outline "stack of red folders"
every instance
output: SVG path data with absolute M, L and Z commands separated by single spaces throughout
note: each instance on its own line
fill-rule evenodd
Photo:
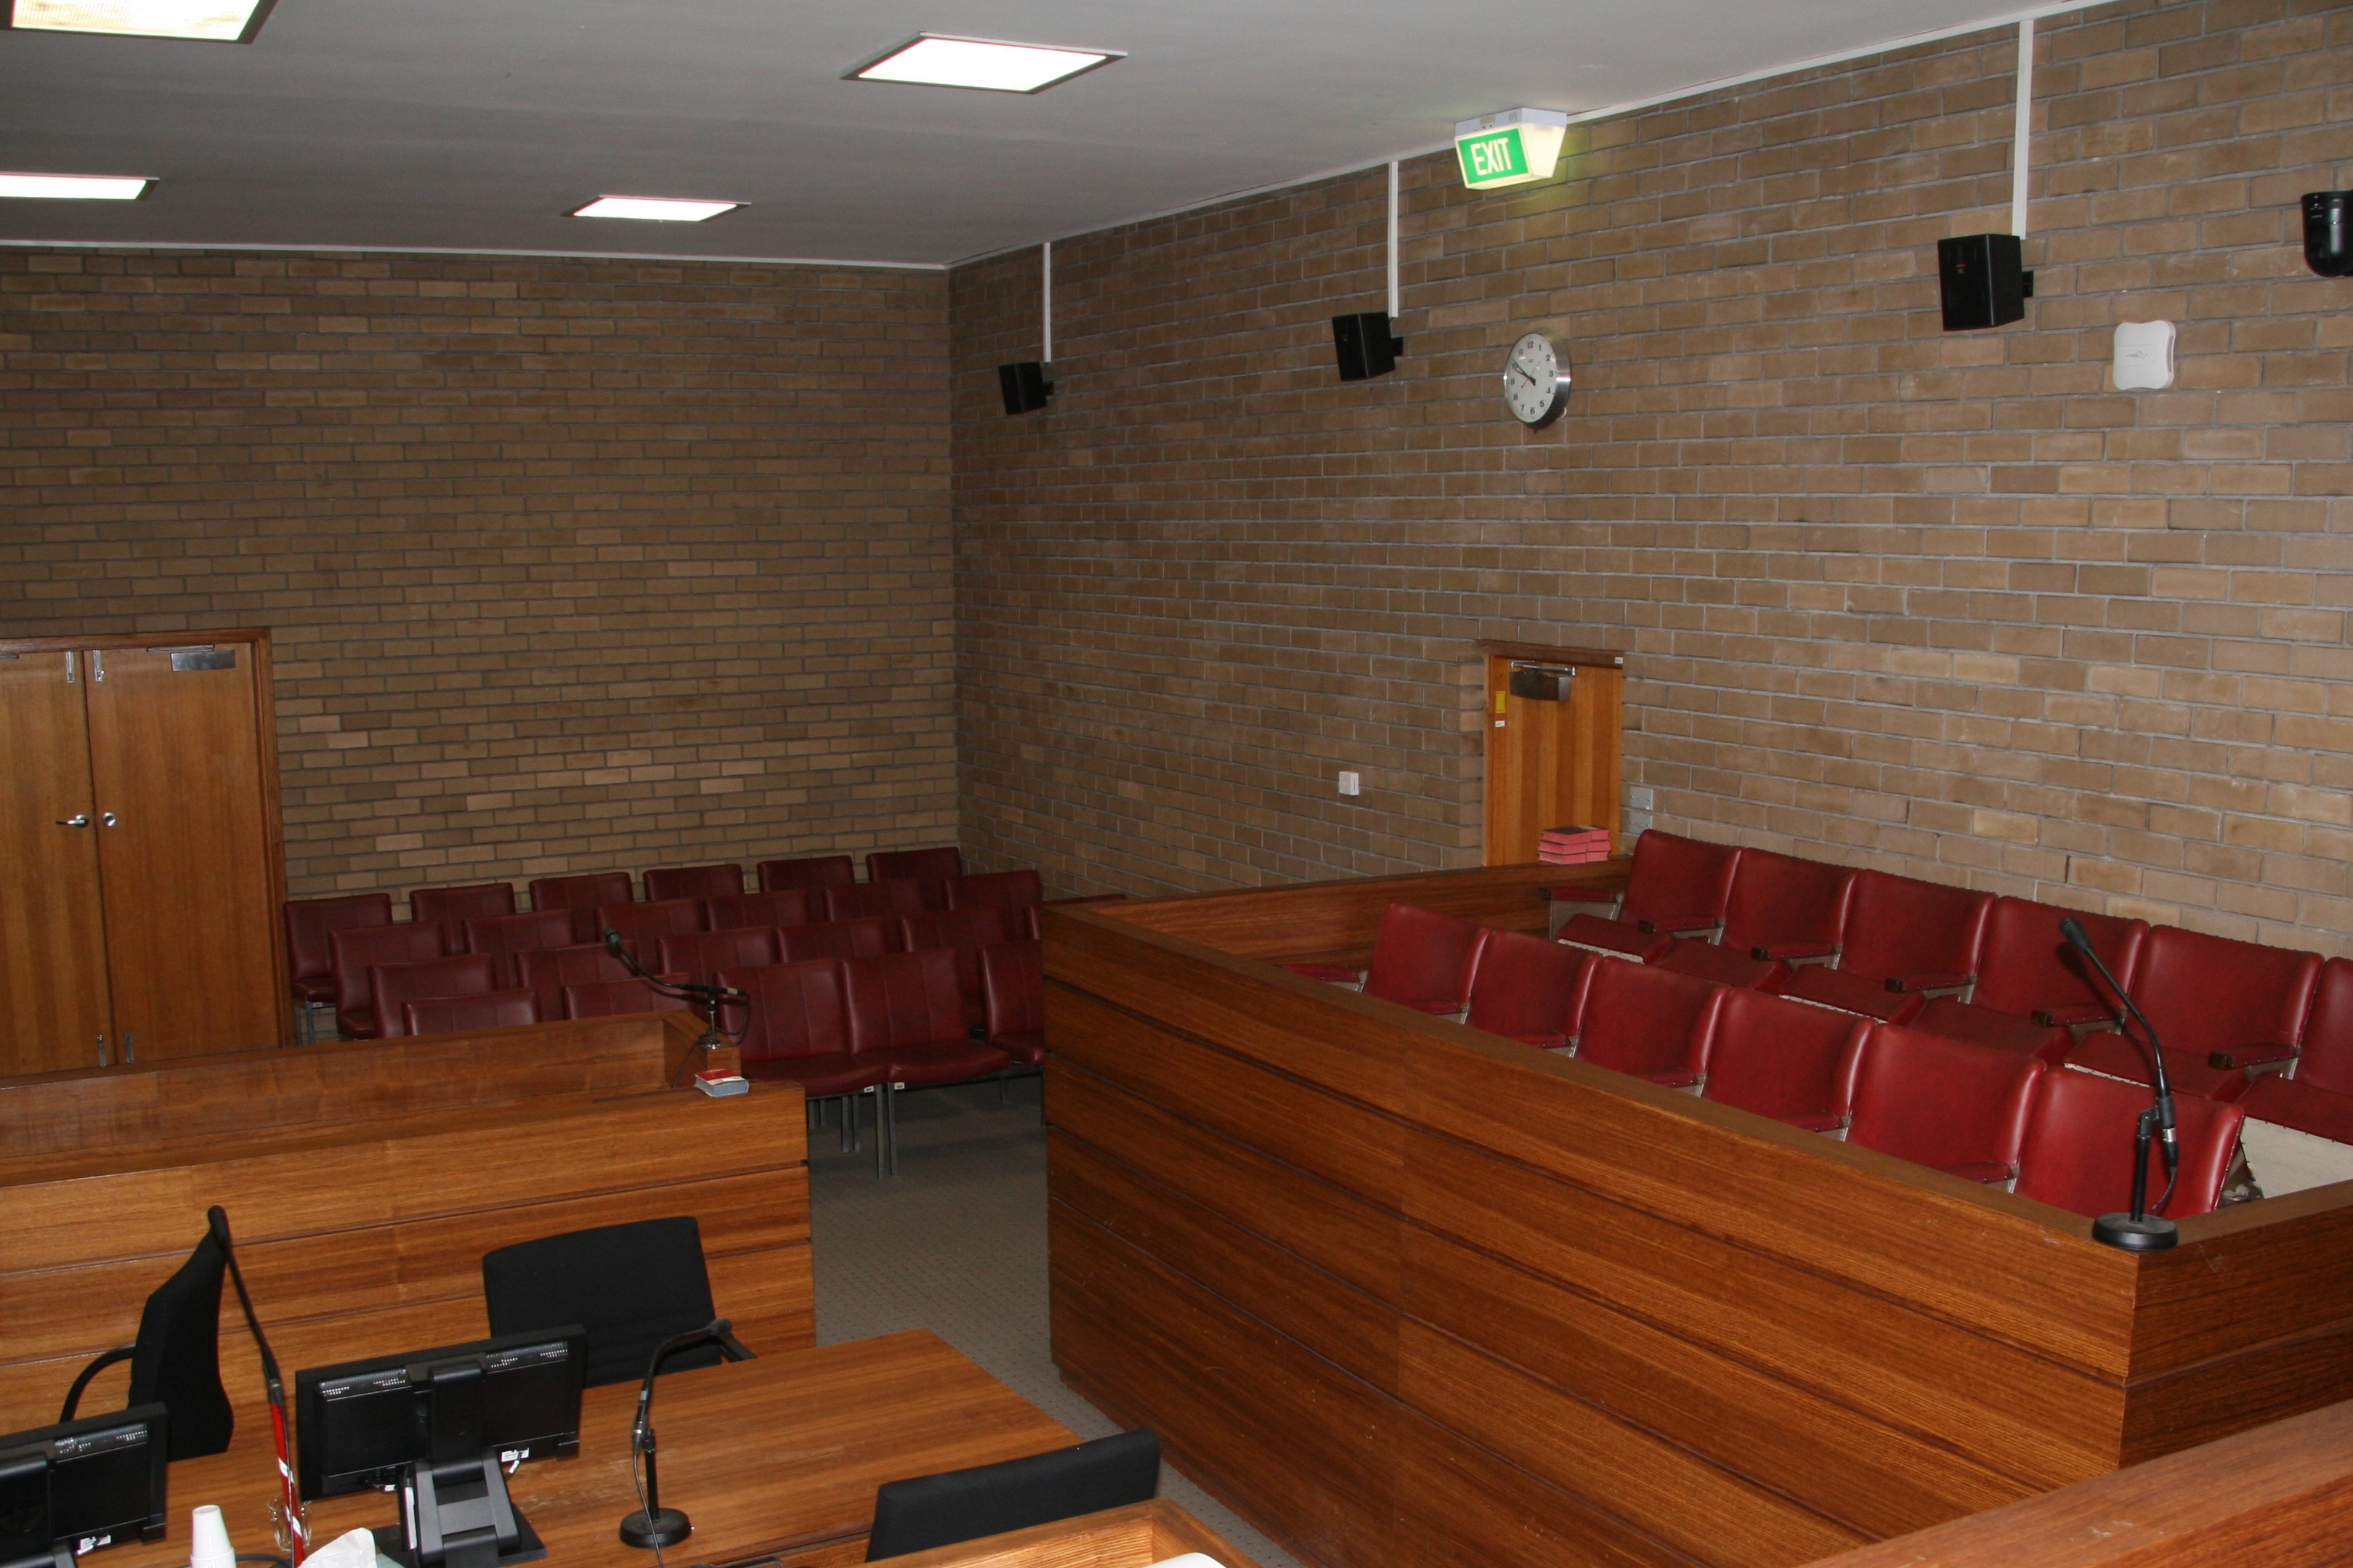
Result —
M 1581 825 L 1571 825 L 1546 829 L 1540 837 L 1537 858 L 1541 862 L 1554 864 L 1583 864 L 1605 860 L 1610 857 L 1609 834 L 1606 828 Z

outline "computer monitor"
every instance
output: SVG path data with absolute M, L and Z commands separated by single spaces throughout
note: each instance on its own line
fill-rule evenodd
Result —
M 305 1500 L 371 1489 L 397 1489 L 402 1500 L 397 1549 L 387 1553 L 423 1568 L 458 1568 L 528 1562 L 545 1552 L 507 1495 L 501 1465 L 576 1453 L 586 1362 L 586 1330 L 566 1327 L 306 1370 L 296 1373 L 297 1487 Z
M 77 1554 L 134 1539 L 156 1542 L 165 1533 L 168 1436 L 164 1405 L 153 1402 L 116 1412 L 0 1436 L 0 1568 L 69 1568 Z

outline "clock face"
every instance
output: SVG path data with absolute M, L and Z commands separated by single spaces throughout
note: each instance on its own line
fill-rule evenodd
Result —
M 1547 331 L 1533 331 L 1521 337 L 1509 353 L 1502 376 L 1504 403 L 1511 415 L 1534 429 L 1555 421 L 1564 410 L 1573 380 L 1565 341 Z

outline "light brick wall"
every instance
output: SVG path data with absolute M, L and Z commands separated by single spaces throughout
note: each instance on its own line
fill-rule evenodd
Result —
M 1325 318 L 1381 304 L 1383 178 L 1377 173 L 1056 244 L 1056 399 L 1018 420 L 998 410 L 992 365 L 1037 353 L 1035 251 L 952 274 L 963 841 L 977 860 L 1039 863 L 1059 883 L 1144 890 L 1477 862 L 1482 743 L 1472 639 L 1483 637 L 1620 648 L 1629 655 L 1627 782 L 1654 787 L 1662 826 L 2282 943 L 2353 951 L 2353 654 L 2346 641 L 2353 589 L 2353 281 L 2316 279 L 2300 259 L 2298 194 L 2353 183 L 2353 7 L 2203 0 L 2113 6 L 2046 21 L 2038 49 L 2028 320 L 1990 332 L 1940 331 L 1933 245 L 1941 235 L 2007 229 L 2015 32 L 1986 33 L 1670 105 L 1575 131 L 1569 181 L 1521 194 L 1467 194 L 1444 157 L 1405 167 L 1403 363 L 1380 382 L 1337 382 Z M 1567 328 L 1580 380 L 1567 418 L 1530 435 L 1503 416 L 1496 381 L 1504 347 L 1539 321 Z M 2179 382 L 2168 393 L 2116 394 L 2105 381 L 2113 323 L 2163 316 L 2179 324 Z M 1341 805 L 1331 774 L 1363 770 L 1364 804 Z
M 290 883 L 294 895 L 934 842 L 955 834 L 945 292 L 938 273 L 448 258 L 0 251 L 0 637 L 259 625 L 274 628 Z

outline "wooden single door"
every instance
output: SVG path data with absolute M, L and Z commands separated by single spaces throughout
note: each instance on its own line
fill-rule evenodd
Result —
M 114 1016 L 124 1059 L 132 1061 L 269 1046 L 280 1041 L 274 880 L 269 862 L 253 653 L 249 645 L 223 644 L 212 648 L 113 648 L 92 651 L 87 691 L 90 760 Z
M 1485 864 L 1517 864 L 1536 860 L 1539 837 L 1546 828 L 1571 825 L 1598 826 L 1609 830 L 1613 851 L 1620 846 L 1623 671 L 1616 656 L 1532 647 L 1489 652 L 1485 684 L 1486 757 Z M 1514 695 L 1508 687 L 1514 664 L 1575 669 L 1567 700 L 1546 700 Z
M 0 657 L 0 1073 L 26 1073 L 105 1065 L 113 1056 L 97 838 L 83 697 L 87 658 L 71 652 L 29 652 Z

